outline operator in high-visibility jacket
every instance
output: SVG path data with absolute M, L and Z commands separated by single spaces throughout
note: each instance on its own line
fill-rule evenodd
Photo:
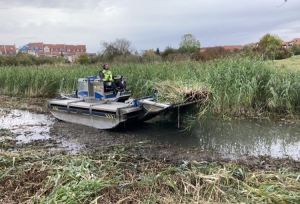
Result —
M 106 82 L 111 82 L 111 84 L 113 88 L 113 92 L 115 95 L 118 91 L 117 87 L 120 87 L 121 91 L 124 91 L 124 87 L 122 83 L 122 81 L 114 81 L 112 73 L 109 69 L 109 68 L 108 64 L 104 64 L 106 65 L 103 65 L 102 76 L 102 80 Z
M 103 81 L 111 81 L 112 83 L 113 79 L 112 73 L 109 69 L 109 67 L 107 64 L 103 66 L 103 72 L 102 70 L 103 76 Z

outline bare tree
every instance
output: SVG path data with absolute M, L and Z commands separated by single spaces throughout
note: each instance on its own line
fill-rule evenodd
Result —
M 131 42 L 127 40 L 124 38 L 120 39 L 116 39 L 116 40 L 112 42 L 102 41 L 100 44 L 102 47 L 103 48 L 101 53 L 102 55 L 105 59 L 110 61 L 114 59 L 115 57 L 123 55 L 131 55 L 134 51 L 134 50 L 131 45 Z

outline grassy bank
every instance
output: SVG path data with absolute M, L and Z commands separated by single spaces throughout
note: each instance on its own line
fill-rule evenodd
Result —
M 232 116 L 240 116 L 244 115 L 249 116 L 273 113 L 278 114 L 297 114 L 300 110 L 299 102 L 300 97 L 299 93 L 300 87 L 300 72 L 296 69 L 291 68 L 287 66 L 279 68 L 272 63 L 265 63 L 259 59 L 241 58 L 226 58 L 203 63 L 189 61 L 169 63 L 165 62 L 142 64 L 137 63 L 133 64 L 112 64 L 111 68 L 114 73 L 121 74 L 127 77 L 128 86 L 132 91 L 134 97 L 153 94 L 157 89 L 157 84 L 166 81 L 176 84 L 188 84 L 192 86 L 198 86 L 204 84 L 213 92 L 212 97 L 210 102 L 206 109 L 207 113 Z M 28 97 L 53 97 L 58 93 L 61 79 L 64 78 L 64 92 L 70 92 L 74 85 L 74 78 L 79 78 L 88 75 L 96 75 L 101 67 L 99 66 L 69 66 L 65 67 L 47 66 L 39 67 L 0 67 L 1 93 L 8 95 L 20 95 Z
M 146 144 L 135 143 L 117 146 L 107 146 L 107 150 L 88 153 L 69 154 L 65 152 L 51 151 L 36 147 L 23 145 L 18 151 L 8 151 L 15 143 L 8 138 L 0 141 L 0 203 L 7 203 L 139 203 L 260 203 L 298 203 L 300 196 L 299 168 L 295 162 L 295 168 L 291 169 L 279 165 L 274 170 L 264 171 L 235 163 L 229 163 L 184 160 L 180 162 L 172 162 L 168 159 L 151 159 L 139 155 L 129 154 L 130 149 L 134 149 Z M 1 136 L 14 136 L 5 130 L 1 129 Z
M 276 60 L 269 62 L 270 64 L 275 66 L 279 68 L 291 68 L 296 70 L 300 70 L 300 55 L 295 55 L 297 56 L 292 56 L 292 57 L 281 60 Z

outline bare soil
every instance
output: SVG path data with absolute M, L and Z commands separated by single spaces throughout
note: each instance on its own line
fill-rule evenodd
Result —
M 276 170 L 280 168 L 287 168 L 292 170 L 299 171 L 300 167 L 300 161 L 296 161 L 290 158 L 272 158 L 268 156 L 261 156 L 257 157 L 242 155 L 238 158 L 233 159 L 214 151 L 210 151 L 195 149 L 181 149 L 165 143 L 154 141 L 149 138 L 142 141 L 133 135 L 129 135 L 124 131 L 122 129 L 110 131 L 106 131 L 62 122 L 57 122 L 50 131 L 51 139 L 34 141 L 26 145 L 36 148 L 50 149 L 57 148 L 66 148 L 67 150 L 76 151 L 76 147 L 70 147 L 66 144 L 62 145 L 59 141 L 63 139 L 71 142 L 73 141 L 79 144 L 81 151 L 87 152 L 102 151 L 107 152 L 119 150 L 124 151 L 131 155 L 138 156 L 141 158 L 145 158 L 174 163 L 180 163 L 184 160 L 190 161 L 194 160 L 221 163 L 225 163 L 230 162 L 246 166 L 249 171 L 260 170 Z M 38 113 L 50 114 L 47 108 L 47 99 L 39 98 L 21 98 L 4 96 L 0 96 L 0 107 L 14 109 L 27 110 Z M 20 144 L 12 143 L 18 149 L 20 148 Z

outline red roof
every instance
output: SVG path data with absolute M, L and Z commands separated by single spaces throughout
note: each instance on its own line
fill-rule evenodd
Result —
M 292 42 L 298 45 L 300 45 L 300 38 L 294 38 L 291 42 L 290 40 L 290 44 Z
M 36 46 L 40 49 L 38 50 L 42 50 L 43 48 L 43 43 L 41 42 L 36 42 L 32 43 L 29 43 L 28 46 L 29 46 L 28 49 L 30 50 L 34 50 L 34 48 L 32 48 Z
M 0 50 L 2 54 L 16 54 L 16 49 L 14 45 L 0 45 Z
M 66 45 L 66 51 L 69 52 L 69 51 L 74 52 L 86 52 L 86 46 L 84 45 Z

